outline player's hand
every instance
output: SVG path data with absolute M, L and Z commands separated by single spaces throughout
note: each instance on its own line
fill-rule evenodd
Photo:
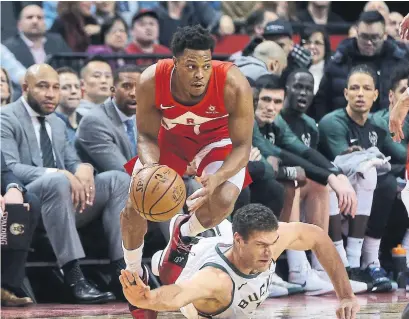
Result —
M 201 177 L 201 183 L 203 187 L 197 190 L 191 195 L 188 198 L 186 202 L 189 212 L 193 213 L 208 201 L 216 188 L 221 184 L 216 174 L 209 174 Z
M 399 32 L 399 36 L 400 34 L 401 39 L 405 40 L 409 40 L 409 13 L 402 21 L 400 25 Z
M 409 95 L 407 90 L 403 93 L 402 93 L 396 105 L 392 109 L 390 113 L 389 122 L 389 130 L 394 141 L 399 142 L 404 138 L 403 127 L 403 123 L 408 112 L 409 106 Z
M 346 176 L 342 174 L 338 175 L 339 176 L 332 175 L 329 177 L 328 182 L 331 187 L 335 192 L 337 196 L 339 208 L 341 213 L 346 214 L 350 214 L 354 218 L 356 214 L 357 206 L 357 199 L 355 191 Z
M 134 306 L 138 307 L 142 307 L 147 304 L 145 303 L 153 298 L 149 286 L 145 285 L 143 281 L 140 278 L 137 273 L 133 273 L 127 270 L 121 270 L 121 274 L 119 277 L 123 290 L 124 295 L 129 303 L 130 303 Z
M 75 173 L 75 177 L 81 182 L 84 187 L 86 199 L 85 197 L 85 203 L 90 206 L 92 206 L 94 201 L 95 195 L 94 171 L 94 169 L 92 165 L 84 164 L 80 164 L 82 165 L 79 165 L 76 172 Z
M 259 149 L 256 147 L 252 147 L 251 150 L 250 154 L 249 161 L 260 161 L 262 157 L 262 156 Z
M 300 187 L 304 186 L 307 182 L 307 179 L 305 171 L 302 167 L 298 166 L 295 167 L 296 171 L 296 180 L 298 184 L 299 188 Z
M 346 298 L 341 300 L 339 305 L 336 311 L 337 318 L 340 319 L 355 319 L 356 317 L 357 312 L 360 310 L 360 306 L 356 298 L 354 297 L 352 298 Z

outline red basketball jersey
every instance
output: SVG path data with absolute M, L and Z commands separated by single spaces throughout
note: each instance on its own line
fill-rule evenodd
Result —
M 174 67 L 173 60 L 168 59 L 158 61 L 156 68 L 156 106 L 162 113 L 162 124 L 159 135 L 159 140 L 162 140 L 163 136 L 174 137 L 178 140 L 181 136 L 190 143 L 197 149 L 209 144 L 229 137 L 228 124 L 228 114 L 225 108 L 224 101 L 224 90 L 227 73 L 229 69 L 233 64 L 229 62 L 212 61 L 212 72 L 206 93 L 202 100 L 198 104 L 191 106 L 185 106 L 175 101 L 172 95 L 171 88 L 171 79 Z M 178 145 L 183 148 L 189 145 Z

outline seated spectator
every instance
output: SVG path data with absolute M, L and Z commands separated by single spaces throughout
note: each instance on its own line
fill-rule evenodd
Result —
M 94 57 L 86 62 L 82 68 L 80 73 L 81 79 L 81 84 L 83 92 L 83 96 L 78 107 L 77 112 L 83 116 L 89 112 L 90 110 L 103 103 L 111 94 L 110 89 L 113 84 L 112 70 L 109 64 L 103 59 L 99 57 Z
M 172 55 L 168 47 L 158 44 L 159 36 L 159 25 L 158 16 L 155 11 L 144 10 L 139 12 L 133 17 L 132 22 L 132 41 L 125 49 L 127 53 L 134 54 L 167 54 Z M 135 62 L 139 65 L 150 65 L 156 62 L 158 59 L 139 59 Z
M 12 84 L 10 80 L 9 76 L 7 72 L 4 68 L 1 68 L 0 77 L 0 90 L 1 96 L 0 94 L 1 102 L 1 106 L 8 104 L 11 102 L 12 92 Z
M 336 195 L 332 190 L 330 193 L 330 205 L 329 234 L 344 264 L 347 269 L 359 267 L 363 240 L 366 228 L 367 222 L 371 209 L 373 195 L 376 185 L 376 168 L 364 172 L 365 178 L 358 176 L 354 179 L 350 177 L 350 181 L 356 193 L 359 204 L 355 218 L 349 218 L 349 229 L 346 252 L 345 250 L 341 234 L 341 218 L 338 207 Z M 286 93 L 286 97 L 282 111 L 276 118 L 276 122 L 284 121 L 290 128 L 293 133 L 307 146 L 317 150 L 318 142 L 318 130 L 316 122 L 311 118 L 305 114 L 312 101 L 313 96 L 312 89 L 314 85 L 314 79 L 311 73 L 305 70 L 299 70 L 292 73 L 287 80 Z M 373 288 L 372 285 L 351 280 L 352 287 L 355 293 L 364 292 Z M 323 272 L 323 276 L 327 277 Z
M 159 1 L 116 1 L 119 15 L 126 21 L 128 27 L 132 26 L 132 19 L 134 16 L 136 12 L 143 10 L 155 10 L 159 5 Z
M 98 24 L 102 26 L 104 24 L 108 22 L 117 16 L 116 3 L 116 1 L 96 1 L 95 4 L 95 13 L 94 15 L 96 20 Z
M 378 96 L 378 92 L 376 88 L 377 75 L 371 69 L 364 65 L 359 65 L 352 69 L 347 79 L 347 86 L 345 90 L 345 95 L 347 102 L 346 108 L 336 110 L 326 115 L 319 123 L 319 149 L 331 162 L 339 155 L 352 151 L 352 145 L 360 150 L 367 150 L 372 147 L 376 147 L 383 155 L 392 157 L 392 163 L 398 163 L 398 175 L 403 177 L 405 169 L 406 157 L 406 151 L 398 144 L 393 142 L 388 131 L 376 125 L 369 115 L 370 110 Z M 389 291 L 395 289 L 394 285 L 389 279 L 380 264 L 378 256 L 381 239 L 390 216 L 396 196 L 397 186 L 396 177 L 390 172 L 377 176 L 377 182 L 373 197 L 373 201 L 362 248 L 362 260 L 359 266 L 351 264 L 350 278 L 373 285 L 373 291 Z M 355 247 L 355 254 L 359 247 Z M 360 205 L 366 203 L 361 201 Z
M 156 11 L 158 13 L 159 21 L 159 43 L 167 47 L 170 47 L 172 37 L 178 27 L 182 27 L 190 25 L 195 25 L 199 24 L 212 32 L 221 35 L 228 35 L 234 33 L 234 25 L 232 20 L 229 16 L 224 15 L 220 12 L 215 10 L 211 5 L 204 1 L 170 1 L 166 2 L 161 2 Z
M 247 56 L 252 54 L 256 46 L 263 41 L 262 37 L 265 27 L 269 22 L 274 21 L 278 19 L 278 15 L 274 12 L 270 10 L 258 9 L 251 13 L 247 18 L 245 25 L 245 33 L 249 36 L 251 40 L 247 46 L 241 51 L 232 54 L 229 60 L 233 61 L 242 55 Z
M 262 1 L 221 1 L 221 6 L 222 12 L 226 15 L 230 16 L 234 21 L 239 21 L 244 22 L 256 11 L 261 9 L 262 5 Z
M 101 54 L 105 54 L 120 53 L 125 54 L 125 48 L 127 44 L 128 38 L 128 28 L 124 20 L 120 17 L 114 17 L 114 18 L 105 22 L 101 27 L 101 40 L 104 45 L 92 45 L 87 48 L 87 53 L 100 55 Z M 119 67 L 125 65 L 125 60 L 121 58 L 108 62 L 111 66 L 112 70 L 114 70 Z
M 1 248 L 1 274 L 2 278 L 1 285 L 1 305 L 6 307 L 25 306 L 32 304 L 34 300 L 25 296 L 22 290 L 22 285 L 25 274 L 25 266 L 30 245 L 24 250 L 11 248 L 5 249 Z M 25 212 L 28 216 L 29 223 L 25 225 L 25 231 L 28 232 L 28 237 L 23 240 L 31 242 L 34 231 L 41 215 L 41 208 L 39 199 L 33 193 L 27 192 L 23 184 L 12 172 L 7 166 L 2 152 L 0 152 L 1 160 L 1 186 L 0 205 L 2 224 L 3 226 L 3 220 L 7 224 L 8 217 L 6 216 L 12 212 L 7 212 L 6 204 L 18 204 L 29 203 L 29 211 Z M 8 233 L 4 234 L 2 230 L 2 246 L 3 244 L 3 235 L 8 235 Z
M 409 65 L 406 63 L 402 63 L 397 65 L 396 65 L 390 77 L 389 103 L 389 109 L 384 109 L 379 111 L 372 114 L 372 118 L 374 122 L 377 126 L 382 127 L 385 131 L 389 131 L 389 115 L 392 110 L 397 103 L 400 97 L 405 91 L 408 87 L 409 69 Z M 407 116 L 403 125 L 404 139 L 402 139 L 400 143 L 406 151 L 407 146 L 409 143 L 409 119 Z
M 279 45 L 272 41 L 264 41 L 257 46 L 253 52 L 252 56 L 241 56 L 237 58 L 234 62 L 239 68 L 242 73 L 247 77 L 253 79 L 251 80 L 256 81 L 262 76 L 267 74 L 273 74 L 280 77 L 283 71 L 287 66 L 287 57 L 283 49 Z
M 85 52 L 90 44 L 94 45 L 98 45 L 102 44 L 100 40 L 100 27 L 96 19 L 92 15 L 91 8 L 93 4 L 89 1 L 60 1 L 57 7 L 58 17 L 54 22 L 50 30 L 52 32 L 60 34 L 65 40 L 70 48 L 75 52 Z
M 10 75 L 10 79 L 14 84 L 19 85 L 23 84 L 26 71 L 26 69 L 16 58 L 12 52 L 6 47 L 2 44 L 0 44 L 0 63 L 3 69 Z
M 328 161 L 316 151 L 304 145 L 291 131 L 288 126 L 274 123 L 276 116 L 283 105 L 284 95 L 284 89 L 277 83 L 273 82 L 261 88 L 256 96 L 256 109 L 255 114 L 256 124 L 253 131 L 253 145 L 259 148 L 262 155 L 266 157 L 273 156 L 280 158 L 282 165 L 291 167 L 300 166 L 305 170 L 284 170 L 276 177 L 292 175 L 295 180 L 305 173 L 308 179 L 306 184 L 301 186 L 302 198 L 305 202 L 307 220 L 316 224 L 326 230 L 328 226 L 328 217 L 329 193 L 325 185 L 329 184 L 340 197 L 343 191 L 347 197 L 354 198 L 354 192 L 347 179 Z M 313 271 L 306 271 L 310 268 L 304 252 L 288 251 L 287 256 L 290 272 L 289 281 L 295 283 L 302 284 L 306 282 L 305 291 L 315 290 L 315 294 L 322 294 L 334 289 L 326 280 L 320 278 L 323 269 L 314 255 L 312 261 Z
M 263 2 L 263 7 L 267 9 L 268 8 L 272 9 L 275 5 L 274 10 L 280 19 L 288 21 L 297 21 L 299 20 L 297 16 L 297 7 L 295 2 L 279 1 L 273 1 L 269 3 L 267 2 Z M 270 3 L 274 3 L 274 6 L 272 4 L 270 7 Z
M 345 21 L 337 14 L 331 11 L 331 1 L 308 1 L 307 9 L 302 11 L 298 13 L 298 18 L 301 22 L 318 24 L 319 25 L 326 25 L 329 23 L 344 23 Z
M 41 7 L 34 5 L 28 5 L 21 11 L 18 22 L 18 27 L 19 33 L 13 37 L 6 40 L 4 44 L 22 65 L 26 68 L 34 64 L 43 63 L 45 62 L 47 55 L 65 52 L 71 52 L 71 50 L 60 35 L 46 32 L 44 17 L 44 13 Z
M 81 92 L 80 81 L 78 76 L 76 72 L 72 69 L 68 67 L 64 67 L 56 70 L 59 76 L 60 92 L 60 99 L 55 114 L 59 117 L 65 122 L 67 138 L 71 145 L 74 145 L 75 139 L 75 134 L 79 124 L 83 116 L 76 111 L 80 103 L 81 96 Z
M 376 11 L 380 13 L 383 17 L 385 21 L 386 26 L 387 25 L 389 24 L 389 20 L 390 12 L 388 5 L 383 1 L 368 1 L 365 5 L 363 11 L 363 12 Z
M 283 49 L 287 56 L 287 67 L 283 73 L 282 78 L 284 84 L 288 75 L 294 70 L 300 68 L 304 68 L 308 69 L 312 65 L 312 60 L 311 53 L 306 49 L 297 44 L 294 44 L 292 37 L 293 35 L 293 29 L 290 23 L 286 21 L 282 20 L 277 20 L 267 24 L 264 30 L 263 36 L 265 40 L 276 42 L 279 46 Z
M 79 303 L 101 303 L 116 299 L 112 292 L 103 292 L 85 278 L 81 270 L 78 260 L 85 257 L 77 229 L 85 226 L 98 218 L 102 218 L 103 228 L 100 235 L 108 240 L 107 246 L 111 263 L 112 287 L 118 287 L 117 282 L 119 270 L 124 268 L 124 264 L 120 228 L 119 214 L 124 207 L 128 196 L 129 175 L 121 172 L 108 172 L 94 175 L 94 168 L 89 164 L 81 163 L 74 149 L 67 141 L 64 122 L 53 113 L 59 101 L 59 76 L 48 64 L 33 65 L 28 69 L 23 87 L 24 93 L 20 100 L 1 108 L 1 135 L 2 149 L 7 164 L 28 190 L 36 194 L 42 202 L 41 210 L 43 223 L 59 266 L 63 270 L 65 284 L 75 301 Z M 117 298 L 123 293 L 118 289 Z
M 352 38 L 344 40 L 339 46 L 336 52 L 326 68 L 313 104 L 307 113 L 317 121 L 318 121 L 326 114 L 334 110 L 344 107 L 346 103 L 344 92 L 345 85 L 348 74 L 354 66 L 362 63 L 369 64 L 375 71 L 379 78 L 378 84 L 380 89 L 379 93 L 379 97 L 371 109 L 372 112 L 389 107 L 388 88 L 389 77 L 387 75 L 394 66 L 400 62 L 405 61 L 406 52 L 397 46 L 396 41 L 387 39 L 385 27 L 385 21 L 381 14 L 375 11 L 369 11 L 361 14 L 358 24 L 358 33 L 357 38 Z
M 308 68 L 314 78 L 314 94 L 316 94 L 319 88 L 319 85 L 324 74 L 324 70 L 331 57 L 331 46 L 329 38 L 327 34 L 323 28 L 318 26 L 308 28 L 302 33 L 301 38 L 301 43 L 303 47 L 310 51 L 312 58 L 312 65 Z
M 102 104 L 96 107 L 93 111 L 83 118 L 78 128 L 77 139 L 77 144 L 80 157 L 87 160 L 94 165 L 99 172 L 103 172 L 112 170 L 125 171 L 123 165 L 136 155 L 136 143 L 137 129 L 135 125 L 136 100 L 135 91 L 138 85 L 140 76 L 142 72 L 137 66 L 128 65 L 120 68 L 115 72 L 113 87 L 113 97 L 107 100 Z

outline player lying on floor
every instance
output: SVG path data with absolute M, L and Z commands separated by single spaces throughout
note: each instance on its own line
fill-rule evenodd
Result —
M 336 312 L 338 318 L 353 319 L 359 310 L 359 306 L 351 288 L 345 268 L 332 242 L 326 233 L 317 226 L 301 223 L 279 223 L 271 210 L 261 204 L 250 204 L 239 209 L 234 216 L 232 225 L 233 237 L 217 237 L 200 239 L 192 248 L 185 267 L 175 283 L 152 290 L 141 280 L 138 274 L 123 269 L 120 279 L 125 297 L 133 305 L 139 308 L 160 311 L 174 311 L 179 309 L 186 318 L 241 318 L 250 316 L 268 296 L 268 287 L 276 266 L 276 260 L 285 249 L 311 250 L 315 253 L 331 279 L 340 302 Z M 167 272 L 169 265 L 165 260 L 169 255 L 163 252 L 159 265 L 159 273 Z M 172 218 L 170 234 L 172 229 L 178 216 Z

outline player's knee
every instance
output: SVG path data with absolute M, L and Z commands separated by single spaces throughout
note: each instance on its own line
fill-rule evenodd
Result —
M 54 196 L 63 199 L 71 200 L 71 188 L 69 180 L 62 174 L 60 173 L 53 173 L 45 177 L 46 179 L 44 182 L 48 191 Z

